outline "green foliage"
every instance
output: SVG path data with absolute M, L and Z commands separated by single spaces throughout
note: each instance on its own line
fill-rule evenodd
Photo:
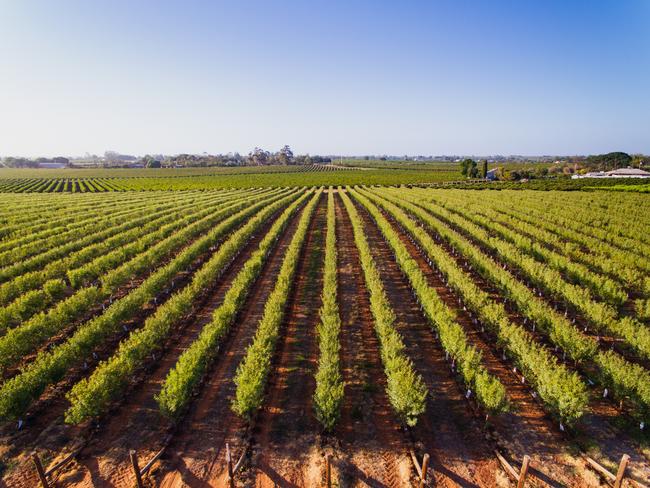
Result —
M 423 222 L 430 231 L 440 236 L 464 256 L 484 278 L 492 282 L 505 296 L 512 300 L 526 319 L 537 325 L 540 331 L 547 335 L 550 340 L 576 362 L 593 361 L 598 367 L 597 373 L 601 383 L 621 399 L 628 399 L 632 402 L 634 414 L 644 416 L 649 406 L 650 377 L 646 372 L 614 353 L 610 353 L 605 357 L 598 349 L 598 344 L 596 340 L 581 333 L 564 314 L 559 313 L 539 297 L 509 271 L 495 264 L 494 260 L 440 219 L 438 215 L 455 222 L 471 235 L 477 229 L 466 220 L 457 220 L 453 214 L 440 205 L 433 205 L 417 199 L 416 195 L 425 195 L 428 200 L 432 194 L 428 192 L 407 195 L 401 192 L 388 191 L 392 195 L 390 199 Z M 574 409 L 580 406 L 581 394 L 576 394 L 575 398 L 568 397 L 562 401 L 550 398 L 547 404 L 553 408 L 569 408 Z M 581 388 L 576 384 L 569 388 L 574 380 L 566 382 L 566 389 L 557 386 L 545 387 L 544 391 L 547 396 L 554 392 L 566 394 L 573 388 Z M 460 288 L 470 286 L 457 278 L 456 285 Z M 496 200 L 502 206 L 503 198 Z M 550 380 L 555 381 L 555 376 L 550 376 Z M 546 364 L 540 357 L 540 364 Z M 520 364 L 521 369 L 525 368 L 525 364 Z
M 134 332 L 120 344 L 118 351 L 107 361 L 100 364 L 89 378 L 81 380 L 66 395 L 72 405 L 65 413 L 66 422 L 75 424 L 105 412 L 112 401 L 123 392 L 133 374 L 151 354 L 161 347 L 172 328 L 184 317 L 191 313 L 198 298 L 218 277 L 248 240 L 274 212 L 286 204 L 292 194 L 283 199 L 250 206 L 226 219 L 214 229 L 219 236 L 230 235 L 212 255 L 208 261 L 194 274 L 189 285 L 177 292 L 162 305 L 157 308 L 155 313 L 146 320 L 142 328 Z
M 372 197 L 404 226 L 445 276 L 449 283 L 463 298 L 466 304 L 495 335 L 499 344 L 503 345 L 529 380 L 535 387 L 549 410 L 567 423 L 574 423 L 586 411 L 588 399 L 586 389 L 577 374 L 570 372 L 542 347 L 521 327 L 511 322 L 504 306 L 492 300 L 489 294 L 480 289 L 471 278 L 421 227 L 396 205 L 372 195 Z M 426 214 L 413 205 L 390 198 L 413 213 L 426 223 L 430 220 Z M 487 405 L 496 402 L 488 397 L 491 393 L 489 386 L 485 393 Z M 475 382 L 475 387 L 480 401 L 484 393 Z M 474 365 L 467 369 L 475 370 L 481 367 L 477 357 Z M 472 363 L 472 355 L 466 362 Z M 479 383 L 484 389 L 482 377 Z
M 245 356 L 239 366 L 235 377 L 236 391 L 232 404 L 233 411 L 243 417 L 250 419 L 254 412 L 258 410 L 262 402 L 265 387 L 271 367 L 271 361 L 279 333 L 280 326 L 284 316 L 285 306 L 289 296 L 299 259 L 299 255 L 304 242 L 315 207 L 323 191 L 319 189 L 316 194 L 307 205 L 301 216 L 296 230 L 292 238 L 285 255 L 274 287 L 266 302 L 263 316 L 259 323 L 253 342 L 248 348 Z
M 13 364 L 22 356 L 28 353 L 48 338 L 86 315 L 92 308 L 109 299 L 112 293 L 132 279 L 151 269 L 176 250 L 179 245 L 207 230 L 224 218 L 251 203 L 251 198 L 260 198 L 253 195 L 239 199 L 235 197 L 227 204 L 206 209 L 207 213 L 206 217 L 178 232 L 169 238 L 162 240 L 152 247 L 145 247 L 141 253 L 127 261 L 119 261 L 119 266 L 103 274 L 100 279 L 100 286 L 84 287 L 46 312 L 34 316 L 0 338 L 0 368 L 4 368 Z M 84 266 L 86 276 L 91 273 L 97 275 L 101 274 L 101 269 L 91 264 L 91 270 Z M 188 224 L 192 219 L 180 219 L 179 224 Z M 74 256 L 69 256 L 65 261 L 69 264 Z M 112 253 L 102 256 L 102 260 L 110 257 Z M 57 272 L 63 272 L 62 267 L 56 267 Z M 49 276 L 44 270 L 40 277 Z M 124 257 L 118 248 L 118 256 Z M 48 289 L 48 281 L 44 286 Z
M 318 367 L 316 374 L 316 389 L 314 395 L 314 406 L 317 418 L 326 430 L 331 431 L 339 419 L 341 405 L 344 393 L 344 384 L 341 376 L 339 355 L 340 351 L 339 335 L 341 326 L 337 294 L 338 290 L 336 224 L 333 189 L 331 187 L 328 196 L 326 247 L 322 296 L 322 306 L 320 312 L 320 322 L 318 326 L 319 349 L 320 353 Z
M 292 216 L 310 193 L 305 193 L 283 211 L 282 215 L 276 220 L 258 247 L 241 269 L 226 293 L 222 303 L 213 313 L 211 322 L 204 327 L 199 336 L 181 355 L 176 364 L 168 374 L 159 393 L 156 397 L 161 412 L 167 417 L 178 418 L 188 405 L 195 390 L 212 362 L 218 354 L 220 344 L 244 303 L 253 284 L 259 276 L 270 251 L 286 228 Z M 281 201 L 271 209 L 275 210 L 285 201 Z
M 80 192 L 93 191 L 111 192 L 138 191 L 198 190 L 237 188 L 307 186 L 312 187 L 363 184 L 379 184 L 384 185 L 399 184 L 433 183 L 460 179 L 458 171 L 437 167 L 419 167 L 411 169 L 388 169 L 378 168 L 366 169 L 340 168 L 328 165 L 278 165 L 235 168 L 142 169 L 82 170 L 49 171 L 0 169 L 0 193 L 37 192 L 50 192 L 54 193 L 69 192 L 78 185 Z
M 304 167 L 280 170 L 276 167 L 189 171 L 174 177 L 173 170 L 143 170 L 126 178 L 103 175 L 85 179 L 74 172 L 60 178 L 23 177 L 15 179 L 0 177 L 0 191 L 24 193 L 4 193 L 0 220 L 0 368 L 15 370 L 0 387 L 0 417 L 7 419 L 20 417 L 43 391 L 86 363 L 101 344 L 122 336 L 122 326 L 162 293 L 176 292 L 122 342 L 116 353 L 68 393 L 74 404 L 67 413 L 68 421 L 77 422 L 101 414 L 131 386 L 131 379 L 166 343 L 171 329 L 193 311 L 199 297 L 270 211 L 282 212 L 237 275 L 209 323 L 172 369 L 157 399 L 162 413 L 176 420 L 185 411 L 251 289 L 272 246 L 311 193 L 281 187 L 288 182 L 348 181 L 375 183 L 389 174 L 388 170 L 344 170 L 319 173 Z M 456 366 L 457 373 L 485 411 L 498 413 L 508 407 L 502 383 L 488 373 L 478 352 L 402 244 L 396 225 L 413 239 L 471 312 L 514 364 L 549 412 L 567 424 L 577 422 L 587 407 L 586 388 L 579 374 L 609 391 L 610 398 L 624 401 L 625 412 L 646 423 L 650 412 L 650 375 L 642 363 L 650 357 L 650 224 L 643 195 L 608 192 L 487 192 L 401 188 L 351 190 L 342 197 L 356 227 L 355 242 L 360 250 L 387 383 L 387 397 L 403 423 L 414 424 L 424 409 L 426 391 L 393 324 L 395 319 L 364 235 L 363 222 L 347 194 L 366 207 L 390 246 L 429 322 Z M 315 415 L 326 431 L 334 429 L 344 393 L 339 354 L 341 326 L 337 302 L 336 227 L 332 202 L 336 194 L 329 194 L 322 305 L 317 329 L 319 354 L 314 397 Z M 259 345 L 249 350 L 236 404 L 246 417 L 253 414 L 262 401 L 280 323 L 293 278 L 278 281 L 279 291 L 258 334 Z M 575 310 L 592 331 L 622 338 L 617 344 L 635 363 L 609 350 L 571 321 Z M 444 171 L 412 166 L 394 171 L 385 181 L 399 182 L 399 178 L 427 181 Z M 155 192 L 156 188 L 210 188 L 230 185 L 250 188 L 242 190 Z M 579 181 L 537 181 L 535 188 L 584 188 Z M 506 312 L 502 297 L 526 320 L 519 326 Z M 468 269 L 477 272 L 501 298 L 486 293 Z M 173 280 L 188 270 L 193 277 L 190 284 L 173 287 Z M 550 300 L 567 304 L 569 312 L 554 310 Z M 215 256 L 197 271 L 195 267 L 202 256 Z M 562 356 L 575 362 L 576 374 L 563 364 Z M 445 171 L 450 179 L 459 177 L 456 165 Z M 278 188 L 258 188 L 259 182 L 270 182 Z M 30 357 L 50 339 L 53 345 Z M 505 188 L 510 184 L 486 184 L 477 186 Z M 366 383 L 364 390 L 375 391 L 379 385 Z M 451 258 L 448 246 L 460 257 Z
M 439 335 L 440 341 L 444 349 L 458 365 L 458 369 L 467 386 L 474 390 L 481 405 L 488 411 L 492 413 L 499 413 L 507 410 L 507 401 L 504 387 L 497 379 L 490 375 L 482 364 L 481 354 L 471 345 L 461 325 L 456 322 L 453 312 L 446 306 L 433 287 L 429 286 L 426 278 L 416 261 L 412 258 L 408 250 L 390 224 L 373 203 L 369 199 L 366 193 L 361 194 L 357 192 L 352 193 L 372 215 L 386 240 L 395 254 L 397 262 L 407 277 L 416 296 L 426 316 Z
M 476 161 L 472 159 L 463 159 L 460 164 L 460 171 L 462 175 L 471 178 L 478 178 L 478 169 Z
M 595 299 L 588 287 L 568 282 L 559 270 L 553 268 L 559 268 L 575 275 L 579 267 L 560 255 L 549 256 L 541 247 L 536 246 L 537 252 L 545 253 L 552 262 L 547 266 L 519 250 L 515 245 L 493 236 L 466 217 L 437 206 L 435 210 L 451 222 L 468 231 L 477 241 L 498 253 L 505 261 L 521 270 L 527 278 L 537 285 L 574 306 L 578 310 L 599 330 L 606 331 L 624 339 L 629 346 L 635 349 L 644 357 L 650 358 L 650 328 L 631 317 L 619 317 L 615 307 Z M 600 294 L 607 296 L 613 294 L 611 280 L 594 275 L 585 268 L 578 273 L 580 281 L 590 280 L 594 282 Z M 619 295 L 615 300 L 620 304 L 625 298 Z M 523 239 L 526 243 L 521 246 L 526 247 L 531 245 L 530 240 Z M 512 235 L 512 231 L 504 230 L 508 235 Z M 556 220 L 565 220 L 558 216 Z M 490 227 L 495 224 L 484 224 Z
M 113 302 L 102 314 L 79 326 L 69 339 L 48 351 L 41 353 L 18 374 L 0 386 L 0 418 L 16 418 L 24 413 L 29 406 L 44 390 L 47 386 L 61 379 L 70 368 L 83 362 L 99 344 L 119 331 L 123 322 L 137 313 L 144 304 L 152 300 L 165 289 L 179 272 L 186 269 L 200 256 L 232 230 L 232 226 L 263 208 L 278 197 L 274 196 L 251 205 L 232 206 L 226 211 L 231 215 L 219 225 L 214 226 L 214 222 L 208 225 L 208 233 L 180 251 L 169 263 L 157 269 L 139 286 L 122 298 Z M 175 240 L 175 250 L 184 242 Z M 16 347 L 24 347 L 21 342 L 16 342 Z M 224 218 L 227 214 L 221 214 L 219 218 Z
M 142 158 L 142 162 L 145 166 L 147 168 L 161 168 L 161 162 L 150 155 L 147 155 Z
M 630 166 L 632 163 L 632 158 L 629 154 L 622 152 L 613 152 L 605 154 L 589 156 L 586 162 L 588 166 L 604 170 L 608 170 L 622 168 Z
M 387 381 L 387 386 L 386 390 L 388 398 L 399 419 L 407 425 L 412 426 L 416 424 L 419 417 L 426 410 L 426 398 L 428 391 L 420 375 L 416 372 L 412 363 L 405 351 L 405 347 L 401 337 L 394 326 L 395 315 L 390 305 L 363 229 L 363 224 L 354 205 L 346 193 L 339 191 L 353 227 L 354 239 L 358 249 L 366 286 L 370 294 L 371 311 L 374 319 L 376 335 L 379 341 L 381 357 Z
M 0 308 L 0 333 L 4 333 L 8 329 L 17 326 L 42 309 L 50 305 L 63 295 L 66 288 L 65 281 L 58 279 L 54 279 L 49 281 L 45 282 L 42 289 L 30 291 L 24 294 L 7 306 Z

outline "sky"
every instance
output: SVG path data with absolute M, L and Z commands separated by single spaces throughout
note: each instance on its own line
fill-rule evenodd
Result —
M 256 146 L 275 151 L 287 143 L 299 154 L 484 155 L 499 154 L 550 155 L 599 153 L 617 150 L 650 154 L 650 0 L 571 0 L 275 1 L 57 0 L 0 0 L 0 156 L 41 156 L 101 154 L 108 149 L 135 155 L 154 154 L 248 152 Z

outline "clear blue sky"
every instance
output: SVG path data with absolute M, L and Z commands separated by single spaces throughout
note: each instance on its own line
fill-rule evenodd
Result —
M 372 1 L 236 1 L 60 1 L 0 0 L 0 155 L 74 155 L 115 150 L 132 154 L 156 153 L 249 151 L 256 145 L 273 151 L 289 143 L 297 153 L 346 154 L 578 154 L 619 150 L 650 153 L 650 0 Z

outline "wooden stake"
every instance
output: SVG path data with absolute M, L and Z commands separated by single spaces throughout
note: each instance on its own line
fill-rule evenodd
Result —
M 234 488 L 235 486 L 234 479 L 234 475 L 232 463 L 232 458 L 230 450 L 229 445 L 230 444 L 226 443 L 226 458 L 228 474 L 229 481 L 228 479 L 229 486 L 230 488 Z
M 503 468 L 506 472 L 513 480 L 518 481 L 519 476 L 516 471 L 508 462 L 499 452 L 498 450 L 494 450 L 497 457 Z
M 616 476 L 614 484 L 614 488 L 621 488 L 623 481 L 626 469 L 629 462 L 629 455 L 624 454 L 621 459 Z
M 43 488 L 50 488 L 46 475 L 39 457 L 36 452 L 32 452 L 31 456 L 34 463 L 40 480 Z
M 331 456 L 329 453 L 326 457 L 326 486 L 327 488 L 331 488 Z
M 137 488 L 144 488 L 142 480 L 141 473 L 138 462 L 136 450 L 130 450 L 130 458 L 133 470 L 135 475 Z
M 520 472 L 518 480 L 517 488 L 522 488 L 524 487 L 529 468 L 530 458 L 528 455 L 524 455 L 523 461 Z
M 426 486 L 427 482 L 427 475 L 429 459 L 429 456 L 426 452 L 423 457 L 422 468 L 422 473 L 421 477 L 420 488 L 424 488 Z

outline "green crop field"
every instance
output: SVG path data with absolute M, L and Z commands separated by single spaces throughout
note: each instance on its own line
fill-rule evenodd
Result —
M 82 170 L 45 177 L 46 171 L 8 171 L 0 190 L 0 430 L 0 465 L 7 486 L 34 486 L 38 479 L 28 454 L 37 449 L 45 463 L 78 450 L 77 459 L 58 480 L 73 487 L 97 474 L 116 484 L 130 470 L 129 449 L 151 457 L 172 442 L 184 443 L 178 460 L 161 458 L 149 481 L 177 487 L 184 468 L 208 471 L 213 486 L 224 486 L 228 476 L 223 464 L 193 466 L 194 453 L 212 449 L 224 460 L 226 445 L 239 455 L 253 450 L 287 446 L 298 437 L 329 444 L 334 457 L 348 450 L 374 458 L 362 439 L 346 432 L 368 429 L 393 441 L 397 453 L 414 443 L 427 453 L 434 449 L 441 432 L 473 445 L 488 463 L 497 442 L 514 443 L 537 457 L 535 438 L 553 438 L 565 466 L 580 466 L 583 453 L 611 466 L 621 445 L 633 459 L 628 471 L 639 480 L 648 473 L 646 424 L 650 414 L 650 220 L 644 193 L 536 191 L 482 183 L 479 189 L 430 188 L 452 173 L 429 170 L 278 168 L 259 169 L 141 170 Z M 554 479 L 577 486 L 590 475 L 580 468 L 554 470 Z M 217 432 L 212 441 L 197 432 Z M 241 435 L 256 428 L 261 436 Z
M 130 191 L 174 190 L 195 190 L 237 188 L 295 186 L 319 186 L 359 184 L 374 185 L 413 184 L 425 184 L 457 180 L 462 177 L 458 171 L 444 171 L 437 169 L 399 170 L 389 169 L 349 169 L 320 165 L 306 166 L 283 166 L 224 168 L 152 169 L 110 169 L 56 170 L 0 169 L 0 192 L 34 193 Z

